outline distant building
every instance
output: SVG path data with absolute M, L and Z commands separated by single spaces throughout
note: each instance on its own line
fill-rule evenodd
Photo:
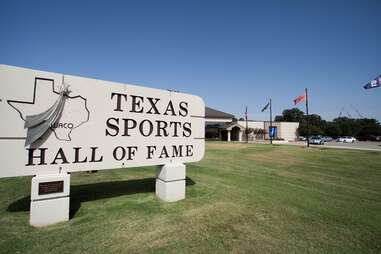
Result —
M 234 115 L 206 107 L 205 110 L 205 138 L 211 140 L 234 141 L 246 141 L 245 128 L 246 130 L 246 122 L 237 120 Z M 289 141 L 296 141 L 298 137 L 298 132 L 299 122 L 273 122 L 272 126 L 276 128 L 276 135 L 274 139 Z M 269 136 L 268 132 L 270 125 L 270 121 L 258 121 L 248 120 L 248 128 L 250 132 L 248 136 L 249 141 L 262 140 L 268 140 Z

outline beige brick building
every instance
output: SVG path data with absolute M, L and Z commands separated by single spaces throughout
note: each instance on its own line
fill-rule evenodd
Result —
M 246 141 L 246 136 L 245 132 L 246 128 L 246 121 L 237 121 L 234 116 L 234 115 L 206 107 L 205 112 L 205 133 L 206 139 L 229 141 Z M 298 132 L 299 122 L 272 122 L 272 126 L 276 128 L 276 134 L 274 140 L 295 141 L 298 139 Z M 269 140 L 269 133 L 270 121 L 262 121 L 248 120 L 248 128 L 249 132 L 248 137 L 249 141 L 264 140 Z

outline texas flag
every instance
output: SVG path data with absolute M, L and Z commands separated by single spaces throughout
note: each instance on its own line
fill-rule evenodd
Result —
M 370 89 L 374 88 L 379 87 L 381 86 L 381 75 L 380 75 L 377 77 L 373 80 L 372 80 L 364 86 L 362 86 L 366 89 Z
M 301 102 L 305 101 L 306 97 L 306 94 L 305 93 L 299 96 L 293 100 L 294 104 L 295 105 L 296 105 Z

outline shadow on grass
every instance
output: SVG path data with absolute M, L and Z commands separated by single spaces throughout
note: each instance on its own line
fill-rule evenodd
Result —
M 74 185 L 70 187 L 70 218 L 73 218 L 79 209 L 82 202 L 91 201 L 107 198 L 110 198 L 125 195 L 131 195 L 139 193 L 144 193 L 155 192 L 155 178 L 144 178 L 146 179 L 141 179 L 121 181 L 105 182 L 96 183 L 80 185 Z M 12 203 L 8 206 L 7 211 L 12 212 L 30 211 L 30 196 L 27 196 Z M 186 180 L 186 185 L 189 186 L 196 184 L 192 179 L 187 177 Z

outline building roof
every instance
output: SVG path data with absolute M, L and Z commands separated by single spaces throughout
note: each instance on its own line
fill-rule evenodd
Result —
M 244 127 L 237 122 L 231 122 L 233 123 L 226 124 L 225 127 L 226 130 L 232 130 L 233 127 L 237 127 L 241 129 L 241 130 L 245 130 L 245 127 Z
M 207 107 L 205 107 L 205 118 L 227 118 L 231 119 L 234 118 L 234 115 L 220 111 Z

